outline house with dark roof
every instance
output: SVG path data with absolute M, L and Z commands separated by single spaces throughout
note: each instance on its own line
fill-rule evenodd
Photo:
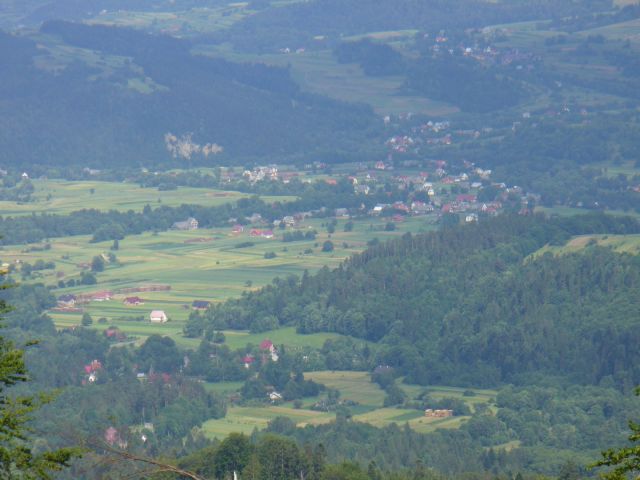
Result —
M 206 310 L 210 307 L 210 303 L 209 301 L 199 300 L 194 300 L 192 303 L 192 308 L 193 310 L 202 311 Z
M 76 301 L 76 296 L 72 294 L 64 294 L 66 295 L 62 295 L 57 298 L 57 302 L 60 307 L 72 307 L 75 305 Z
M 135 296 L 131 297 L 126 297 L 123 302 L 124 305 L 142 305 L 144 304 L 144 300 L 142 298 Z

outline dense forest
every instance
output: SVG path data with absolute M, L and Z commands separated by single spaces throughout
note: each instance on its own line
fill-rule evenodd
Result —
M 640 232 L 640 225 L 634 220 L 593 215 L 570 220 L 506 217 L 473 226 L 420 235 L 406 235 L 398 240 L 376 246 L 352 258 L 336 271 L 321 270 L 318 274 L 276 280 L 272 286 L 213 307 L 208 314 L 210 328 L 258 328 L 262 325 L 295 325 L 300 333 L 332 331 L 380 343 L 381 348 L 369 362 L 394 366 L 413 383 L 428 384 L 495 385 L 505 381 L 523 383 L 538 375 L 563 376 L 578 382 L 598 384 L 606 379 L 627 390 L 640 380 L 635 347 L 638 331 L 632 319 L 637 318 L 639 269 L 638 258 L 595 247 L 578 254 L 555 257 L 550 254 L 530 256 L 547 243 L 563 243 L 571 234 Z M 351 360 L 333 368 L 349 369 Z M 611 349 L 617 351 L 613 362 Z

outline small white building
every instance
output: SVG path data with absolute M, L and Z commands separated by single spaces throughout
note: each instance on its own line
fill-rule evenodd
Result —
M 150 317 L 150 321 L 153 323 L 166 323 L 168 320 L 168 318 L 164 311 L 160 310 L 155 310 L 151 312 Z
M 282 400 L 282 395 L 276 391 L 272 391 L 269 395 L 269 397 L 272 402 L 276 402 Z

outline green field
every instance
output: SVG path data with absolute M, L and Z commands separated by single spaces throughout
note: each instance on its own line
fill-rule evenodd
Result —
M 577 252 L 590 245 L 596 245 L 609 248 L 615 251 L 627 253 L 636 255 L 640 255 L 640 235 L 636 234 L 630 235 L 625 235 L 600 234 L 596 235 L 582 235 L 574 237 L 562 246 L 555 246 L 547 245 L 531 255 L 534 257 L 549 252 L 555 255 L 559 255 Z
M 159 33 L 177 35 L 188 35 L 208 33 L 227 28 L 244 17 L 255 12 L 248 7 L 249 2 L 230 2 L 227 4 L 213 5 L 209 7 L 189 8 L 183 10 L 167 12 L 124 10 L 116 10 L 101 14 L 92 19 L 87 23 L 143 29 Z
M 100 302 L 94 301 L 82 307 L 96 319 L 106 317 L 109 323 L 95 324 L 95 328 L 105 328 L 109 324 L 116 324 L 133 335 L 142 336 L 155 332 L 173 336 L 178 335 L 190 313 L 190 304 L 196 299 L 218 302 L 268 284 L 276 277 L 283 277 L 292 274 L 301 275 L 305 270 L 316 271 L 324 266 L 336 267 L 347 257 L 364 249 L 368 241 L 375 237 L 383 240 L 410 231 L 414 232 L 435 228 L 416 216 L 398 224 L 395 232 L 385 232 L 383 219 L 368 219 L 356 222 L 352 232 L 343 232 L 345 220 L 338 221 L 335 233 L 329 236 L 319 219 L 308 220 L 300 228 L 304 230 L 312 228 L 318 231 L 316 241 L 280 242 L 283 231 L 276 230 L 274 239 L 249 237 L 248 230 L 238 235 L 232 234 L 231 228 L 188 231 L 171 231 L 128 236 L 120 242 L 116 264 L 106 264 L 105 271 L 97 274 L 98 285 L 69 287 L 53 290 L 56 296 L 68 293 L 78 294 L 109 290 L 116 293 L 112 300 Z M 0 261 L 16 265 L 19 280 L 54 286 L 61 280 L 79 279 L 84 267 L 95 256 L 109 253 L 112 242 L 90 243 L 90 235 L 51 239 L 48 250 L 39 245 L 24 245 L 5 246 L 0 249 Z M 38 260 L 55 262 L 55 269 L 35 272 L 30 278 L 20 279 L 18 262 L 33 263 Z M 81 313 L 53 312 L 54 321 L 61 327 L 80 324 Z M 150 284 L 171 286 L 170 291 L 117 293 L 120 289 L 141 287 Z M 163 325 L 150 325 L 147 320 L 150 310 L 165 310 L 171 321 Z M 126 307 L 122 302 L 125 296 L 137 295 L 145 300 L 144 305 Z M 228 342 L 243 345 L 255 339 L 230 334 Z M 321 245 L 330 237 L 335 246 L 334 252 L 321 252 Z M 135 317 L 144 316 L 144 321 L 121 320 L 122 317 Z M 283 330 L 284 343 L 290 343 L 289 330 Z M 242 242 L 253 242 L 252 246 L 245 248 L 235 247 Z M 265 259 L 266 252 L 276 252 L 276 258 Z M 318 336 L 315 345 L 320 345 L 325 341 Z M 192 341 L 184 339 L 183 343 L 191 345 Z
M 305 372 L 305 378 L 313 380 L 326 386 L 340 391 L 340 399 L 359 403 L 354 407 L 350 407 L 354 421 L 370 424 L 379 427 L 387 426 L 392 423 L 407 424 L 413 429 L 425 434 L 440 428 L 457 428 L 470 417 L 460 416 L 440 419 L 424 417 L 422 410 L 383 407 L 384 393 L 377 384 L 371 382 L 369 372 L 337 371 Z M 317 412 L 306 408 L 318 399 L 317 398 L 305 399 L 303 408 L 295 409 L 292 402 L 286 402 L 280 406 L 270 405 L 262 407 L 231 407 L 224 419 L 209 420 L 203 426 L 203 430 L 208 436 L 220 438 L 233 432 L 251 433 L 255 428 L 262 429 L 266 427 L 269 421 L 278 416 L 283 416 L 291 419 L 300 427 L 307 425 L 315 425 L 329 422 L 335 420 L 335 413 Z M 427 388 L 432 399 L 440 399 L 446 397 L 463 399 L 473 411 L 475 404 L 492 402 L 498 392 L 491 390 L 471 389 L 476 396 L 464 396 L 464 388 L 432 386 L 426 387 L 398 383 L 411 399 Z M 238 382 L 224 382 L 216 384 L 206 384 L 206 388 L 220 392 L 230 392 L 239 389 Z
M 369 372 L 339 371 L 324 371 L 322 372 L 310 372 L 305 374 L 305 378 L 309 379 L 333 389 L 338 389 L 341 393 L 341 399 L 353 401 L 363 405 L 381 407 L 386 393 L 376 384 L 371 382 Z
M 583 208 L 565 206 L 549 207 L 543 207 L 539 206 L 534 208 L 536 213 L 541 212 L 549 215 L 570 216 L 587 214 L 591 211 Z M 628 216 L 640 218 L 640 213 L 634 211 L 610 210 L 606 210 L 605 213 L 611 215 Z
M 267 406 L 263 407 L 229 407 L 226 417 L 222 419 L 210 420 L 204 423 L 202 428 L 205 434 L 210 437 L 222 438 L 227 435 L 234 432 L 249 434 L 256 428 L 260 430 L 266 428 L 268 422 L 277 417 L 286 417 L 291 419 L 299 426 L 314 424 L 328 423 L 334 419 L 335 415 L 331 413 L 318 412 L 302 409 L 296 409 L 286 406 Z
M 304 53 L 252 55 L 233 52 L 226 46 L 203 45 L 196 48 L 197 53 L 216 56 L 222 55 L 234 61 L 258 61 L 274 65 L 289 66 L 293 77 L 303 89 L 315 93 L 328 96 L 335 99 L 352 103 L 365 103 L 371 105 L 376 112 L 381 115 L 408 113 L 438 116 L 448 115 L 459 111 L 456 107 L 445 103 L 431 100 L 424 97 L 401 95 L 399 91 L 405 79 L 398 76 L 372 77 L 365 75 L 360 66 L 353 64 L 339 64 L 330 50 L 306 51 Z M 403 35 L 407 32 L 378 32 L 370 34 L 379 37 L 386 34 L 387 38 L 397 34 Z
M 176 190 L 160 191 L 155 188 L 142 188 L 135 184 L 121 182 L 46 180 L 35 179 L 31 181 L 36 189 L 33 195 L 34 201 L 26 203 L 0 201 L 0 215 L 24 215 L 33 213 L 66 214 L 79 210 L 93 208 L 102 210 L 111 209 L 125 211 L 131 210 L 140 211 L 148 204 L 155 208 L 162 205 L 171 206 L 178 206 L 182 204 L 193 204 L 207 206 L 216 206 L 250 196 L 239 192 L 199 188 L 181 187 Z M 275 197 L 266 196 L 262 198 L 267 202 L 278 201 L 286 201 L 296 198 L 291 196 Z

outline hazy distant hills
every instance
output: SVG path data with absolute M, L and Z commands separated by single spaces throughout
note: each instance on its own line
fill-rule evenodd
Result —
M 487 2 L 479 0 L 321 0 L 273 3 L 265 0 L 236 4 L 218 0 L 143 0 L 134 4 L 121 0 L 30 0 L 0 5 L 0 24 L 16 28 L 13 34 L 0 34 L 0 52 L 5 60 L 0 85 L 0 159 L 3 165 L 179 165 L 267 162 L 354 161 L 378 159 L 386 155 L 382 144 L 393 132 L 383 131 L 382 119 L 367 105 L 375 105 L 379 114 L 417 112 L 437 117 L 444 111 L 466 114 L 462 121 L 477 128 L 501 123 L 476 115 L 507 111 L 514 119 L 529 111 L 555 111 L 566 105 L 605 104 L 619 112 L 637 101 L 638 68 L 634 43 L 625 42 L 624 27 L 593 35 L 579 30 L 635 20 L 640 14 L 636 7 L 617 11 L 610 0 L 546 0 Z M 414 109 L 411 98 L 428 103 Z M 166 138 L 181 150 L 167 150 Z M 484 30 L 485 25 L 510 25 Z M 362 104 L 344 102 L 357 97 Z M 193 54 L 204 51 L 219 57 Z M 428 154 L 442 157 L 440 150 Z
M 339 41 L 340 37 L 373 32 L 412 29 L 435 32 L 451 29 L 479 28 L 491 25 L 519 21 L 536 20 L 582 14 L 591 10 L 611 8 L 611 0 L 584 0 L 576 2 L 565 0 L 534 0 L 530 2 L 513 1 L 489 2 L 481 0 L 397 0 L 391 1 L 369 0 L 316 0 L 308 2 L 299 2 L 280 8 L 268 8 L 246 17 L 232 26 L 230 30 L 217 33 L 219 38 L 233 43 L 237 49 L 253 51 L 271 51 L 275 48 L 319 47 L 329 42 Z
M 15 23 L 29 26 L 38 25 L 44 21 L 61 19 L 78 21 L 93 18 L 106 11 L 127 10 L 133 10 L 143 12 L 155 12 L 178 11 L 206 6 L 213 6 L 227 3 L 220 0 L 140 0 L 133 2 L 126 0 L 22 0 L 18 1 L 7 1 L 0 9 L 0 14 L 4 14 L 14 19 Z
M 0 50 L 12 59 L 10 68 L 5 67 L 0 92 L 1 142 L 5 164 L 52 164 L 125 165 L 162 163 L 171 160 L 165 144 L 165 135 L 170 133 L 179 138 L 190 133 L 194 145 L 216 144 L 224 149 L 220 155 L 228 162 L 254 156 L 277 159 L 290 158 L 302 152 L 306 155 L 361 151 L 376 120 L 369 108 L 343 104 L 323 98 L 301 93 L 286 69 L 262 65 L 238 64 L 192 56 L 188 41 L 116 28 L 55 22 L 45 24 L 41 31 L 48 36 L 43 43 L 3 34 L 0 38 Z M 198 163 L 210 160 L 197 153 L 180 156 L 182 160 Z M 51 37 L 63 43 L 49 45 Z

